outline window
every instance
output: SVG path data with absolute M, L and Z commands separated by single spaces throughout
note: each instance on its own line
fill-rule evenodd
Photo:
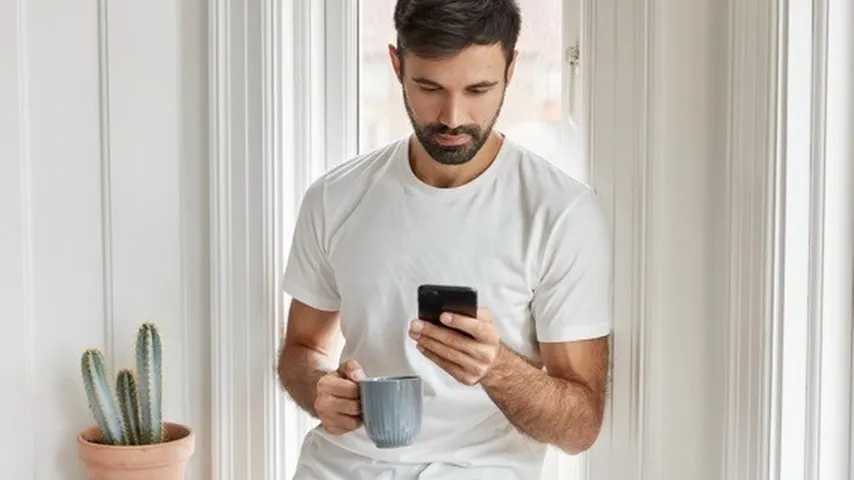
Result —
M 285 76 L 285 109 L 291 112 L 291 121 L 286 125 L 285 142 L 293 158 L 302 159 L 286 166 L 294 195 L 290 216 L 283 221 L 285 231 L 291 231 L 299 199 L 312 181 L 328 170 L 360 153 L 365 153 L 412 133 L 403 105 L 401 91 L 388 57 L 387 45 L 396 43 L 393 19 L 394 0 L 298 0 L 286 11 L 285 44 L 300 45 L 298 49 L 283 49 L 285 65 L 293 65 L 293 76 Z M 523 22 L 517 47 L 519 58 L 496 128 L 520 144 L 541 155 L 578 180 L 589 183 L 583 131 L 586 106 L 582 104 L 581 69 L 574 54 L 579 44 L 582 20 L 580 0 L 519 0 Z M 292 476 L 305 433 L 319 423 L 298 408 L 290 399 L 286 399 L 282 415 L 285 450 L 291 454 L 282 462 L 286 479 Z M 547 455 L 543 478 L 580 478 L 585 456 L 571 457 L 552 447 Z
M 566 31 L 577 31 L 577 28 L 564 28 L 565 21 L 580 22 L 575 7 L 569 15 L 564 14 L 564 0 L 520 0 L 519 4 L 522 12 L 523 24 L 517 46 L 519 57 L 514 77 L 507 91 L 505 102 L 495 128 L 524 146 L 545 157 L 572 176 L 587 182 L 586 164 L 583 160 L 580 126 L 570 118 L 573 103 L 568 99 L 570 81 L 574 71 L 569 63 L 571 53 L 561 47 Z M 411 126 L 404 109 L 401 90 L 389 60 L 387 46 L 396 42 L 393 20 L 393 12 L 396 0 L 362 0 L 359 9 L 359 79 L 358 119 L 359 153 L 365 153 L 411 133 Z

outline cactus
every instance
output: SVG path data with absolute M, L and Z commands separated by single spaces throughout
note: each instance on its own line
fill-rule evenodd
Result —
M 103 356 L 98 349 L 87 349 L 82 356 L 81 365 L 85 388 L 91 410 L 102 433 L 101 443 L 116 445 L 140 445 L 160 443 L 168 440 L 162 421 L 162 358 L 160 337 L 154 324 L 144 323 L 138 331 L 136 346 L 136 378 L 131 370 L 123 369 L 118 373 L 116 385 L 116 398 L 108 385 Z
M 136 385 L 133 374 L 130 370 L 124 369 L 119 372 L 117 382 L 116 390 L 126 430 L 127 437 L 129 445 L 141 445 L 140 429 L 139 422 L 139 405 Z
M 106 378 L 103 355 L 97 350 L 90 349 L 83 353 L 81 363 L 81 368 L 90 408 L 102 432 L 102 443 L 118 445 L 126 444 L 125 426 Z
M 140 430 L 142 444 L 159 443 L 164 440 L 162 421 L 161 400 L 162 402 L 161 345 L 160 338 L 156 328 L 153 324 L 147 323 L 141 326 L 138 333 L 136 347 L 137 370 L 140 382 Z

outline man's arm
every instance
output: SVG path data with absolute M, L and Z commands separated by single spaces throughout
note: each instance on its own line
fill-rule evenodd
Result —
M 293 298 L 290 307 L 287 331 L 279 357 L 278 372 L 281 384 L 300 407 L 314 417 L 318 418 L 315 408 L 316 386 L 320 378 L 337 369 L 336 337 L 340 334 L 340 319 L 339 312 L 317 310 Z
M 571 454 L 578 454 L 590 448 L 598 436 L 602 424 L 605 400 L 607 393 L 607 378 L 609 359 L 608 336 L 595 339 L 560 343 L 540 343 L 540 352 L 547 371 L 539 369 L 502 344 L 495 364 L 480 382 L 486 392 L 515 427 L 539 441 L 552 444 Z
M 556 343 L 540 343 L 540 352 L 546 371 L 529 363 L 502 343 L 494 325 L 492 314 L 488 308 L 479 308 L 477 318 L 446 312 L 439 319 L 445 326 L 435 325 L 415 319 L 411 324 L 410 335 L 416 342 L 419 351 L 463 384 L 471 386 L 480 383 L 492 400 L 518 429 L 541 442 L 554 444 L 569 453 L 576 454 L 589 448 L 598 436 L 603 416 L 609 358 L 608 336 L 590 340 Z M 465 336 L 457 329 L 470 335 Z

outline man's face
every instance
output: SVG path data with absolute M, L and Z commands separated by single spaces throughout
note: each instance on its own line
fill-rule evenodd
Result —
M 402 84 L 404 103 L 417 138 L 434 160 L 445 165 L 457 165 L 465 163 L 472 159 L 486 142 L 499 115 L 508 82 L 512 75 L 513 63 L 507 71 L 507 82 L 505 78 L 506 60 L 500 44 L 488 46 L 473 45 L 446 59 L 423 59 L 411 53 L 406 54 L 402 70 L 395 50 L 390 48 L 393 64 Z

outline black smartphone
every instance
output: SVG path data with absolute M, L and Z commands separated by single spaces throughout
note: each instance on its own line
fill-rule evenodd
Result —
M 440 314 L 445 311 L 462 314 L 477 319 L 477 292 L 473 287 L 425 284 L 418 287 L 418 315 L 419 319 L 443 326 L 439 318 Z

